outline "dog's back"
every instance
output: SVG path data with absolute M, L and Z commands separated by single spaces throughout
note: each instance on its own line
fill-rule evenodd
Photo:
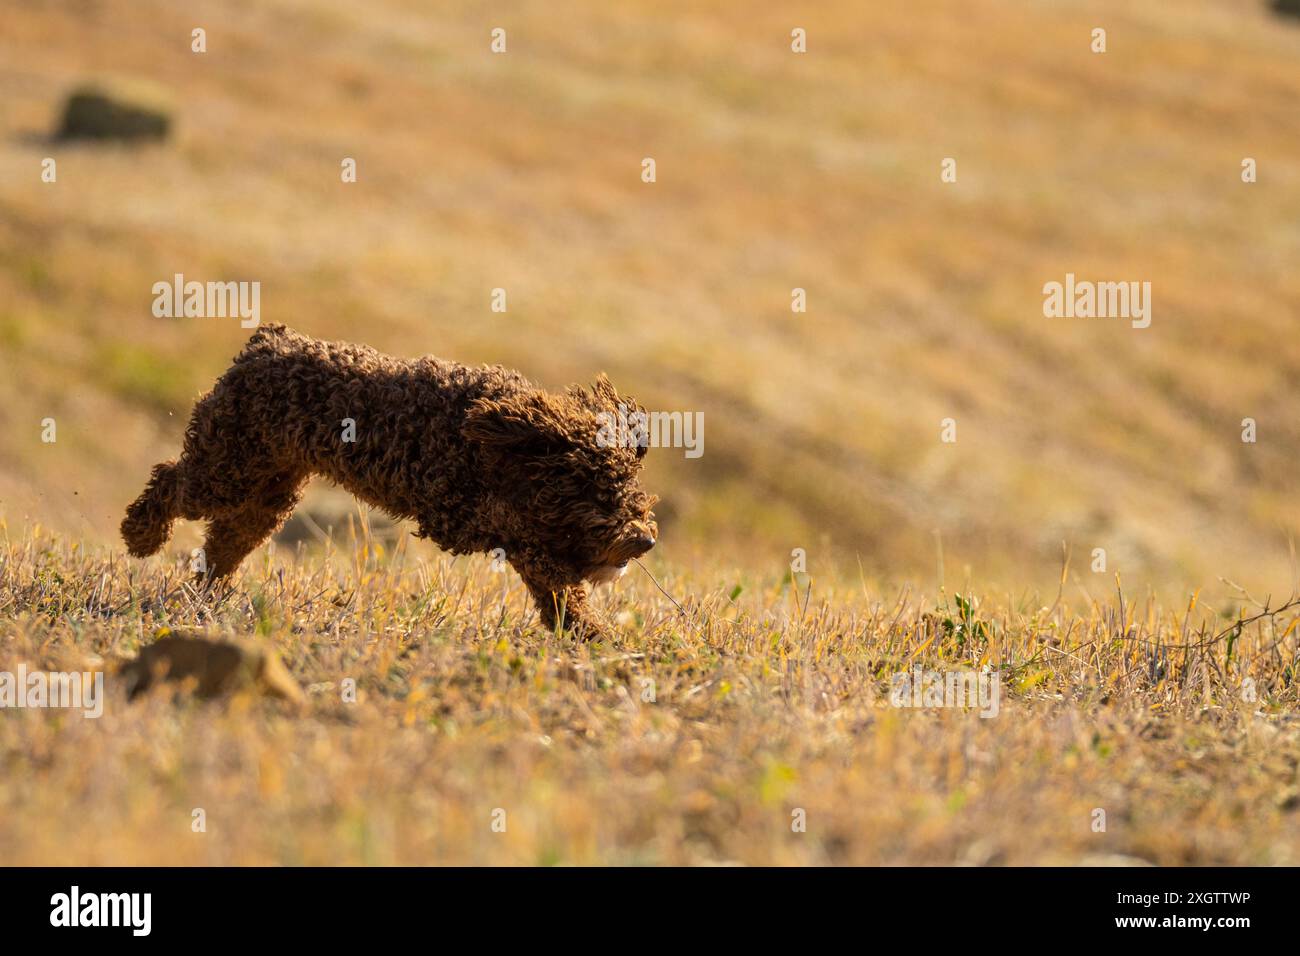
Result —
M 411 360 L 398 359 L 361 344 L 318 341 L 279 324 L 260 327 L 218 381 L 196 404 L 187 427 L 181 459 L 156 465 L 147 488 L 129 508 L 121 530 L 132 555 L 150 555 L 164 546 L 175 518 L 211 520 L 209 539 L 230 544 L 215 547 L 221 574 L 279 526 L 298 500 L 303 483 L 313 474 L 323 476 L 397 518 L 416 518 L 428 500 L 467 501 L 473 497 L 479 476 L 477 463 L 461 432 L 471 403 L 533 388 L 521 374 L 495 366 L 472 368 L 428 356 Z M 467 509 L 450 509 L 447 514 L 468 514 Z

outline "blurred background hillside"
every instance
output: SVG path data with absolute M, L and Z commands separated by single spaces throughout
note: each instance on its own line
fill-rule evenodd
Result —
M 1253 0 L 1181 0 L 1177 3 L 928 0 L 759 4 L 259 0 L 178 4 L 156 0 L 31 0 L 0 12 L 0 512 L 10 528 L 33 522 L 105 544 L 155 461 L 175 455 L 190 408 L 249 336 L 236 319 L 157 319 L 151 285 L 172 278 L 260 281 L 262 320 L 393 352 L 514 365 L 548 388 L 591 379 L 601 370 L 651 408 L 705 413 L 704 457 L 664 449 L 650 454 L 646 483 L 664 498 L 662 562 L 708 560 L 783 572 L 793 547 L 808 549 L 809 572 L 934 580 L 940 541 L 948 573 L 1018 586 L 1054 581 L 1065 540 L 1081 573 L 1099 546 L 1128 583 L 1191 588 L 1222 577 L 1281 593 L 1292 579 L 1286 542 L 1299 528 L 1300 377 L 1300 24 Z M 173 133 L 150 146 L 53 142 L 68 92 L 95 78 L 149 84 L 171 100 Z M 1070 272 L 1083 279 L 1152 282 L 1153 324 L 1139 331 L 1121 319 L 1044 319 L 1042 286 Z M 342 506 L 318 485 L 309 504 L 318 517 Z M 489 52 L 492 28 L 507 30 L 507 54 Z M 1258 160 L 1258 183 L 1241 182 L 1242 158 Z M 792 28 L 807 30 L 807 54 L 790 52 Z M 357 159 L 357 183 L 340 182 L 342 158 Z M 207 30 L 207 53 L 190 52 L 192 28 Z M 1106 28 L 1108 52 L 1090 51 L 1092 28 Z M 1244 417 L 1258 421 L 1258 443 L 1240 441 Z M 957 183 L 940 182 L 943 158 L 957 159 Z M 792 288 L 807 290 L 807 313 L 791 313 Z M 940 442 L 940 421 L 956 419 L 957 443 Z M 57 419 L 57 443 L 41 443 L 43 418 Z M 641 182 L 642 158 L 657 160 L 657 183 Z M 495 287 L 507 289 L 508 313 L 490 311 Z M 40 181 L 45 156 L 57 159 L 57 183 Z M 190 526 L 169 547 L 174 554 L 198 541 Z

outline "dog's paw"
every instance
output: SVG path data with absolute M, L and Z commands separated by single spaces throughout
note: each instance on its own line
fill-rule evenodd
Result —
M 576 640 L 586 642 L 610 642 L 615 638 L 615 633 L 607 624 L 587 618 L 573 622 L 567 629 Z

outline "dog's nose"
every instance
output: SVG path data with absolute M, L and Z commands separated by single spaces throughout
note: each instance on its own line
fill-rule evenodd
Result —
M 637 550 L 638 555 L 646 553 L 653 548 L 656 542 L 656 538 L 648 534 L 643 534 L 634 539 L 634 543 Z

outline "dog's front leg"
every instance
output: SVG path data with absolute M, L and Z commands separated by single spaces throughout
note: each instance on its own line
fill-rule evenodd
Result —
M 588 602 L 588 590 L 586 584 L 554 586 L 525 577 L 524 581 L 539 610 L 543 625 L 554 631 L 559 623 L 580 640 L 607 639 L 610 635 Z

